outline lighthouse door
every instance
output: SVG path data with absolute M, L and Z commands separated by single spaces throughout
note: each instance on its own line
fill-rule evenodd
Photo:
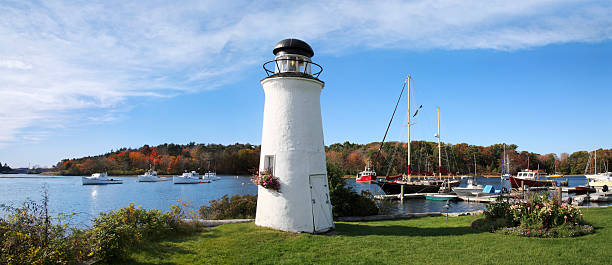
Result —
M 315 175 L 310 175 L 310 184 L 312 204 L 313 224 L 314 228 L 314 232 L 322 232 L 328 230 L 333 227 L 333 221 L 331 209 L 331 202 L 329 196 L 329 190 L 328 186 L 327 177 L 325 174 L 319 174 Z

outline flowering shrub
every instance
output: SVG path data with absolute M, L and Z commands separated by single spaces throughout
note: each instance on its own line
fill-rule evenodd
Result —
M 251 181 L 256 185 L 279 192 L 280 190 L 280 184 L 279 179 L 266 170 L 262 170 L 264 171 L 259 171 L 254 175 L 252 176 Z
M 535 237 L 561 237 L 574 236 L 586 234 L 593 232 L 593 227 L 585 224 L 583 220 L 581 211 L 571 205 L 562 203 L 555 200 L 550 199 L 548 193 L 535 194 L 526 201 L 516 201 L 510 202 L 501 200 L 488 204 L 485 213 L 485 220 L 480 222 L 475 226 L 485 227 L 490 230 L 495 230 L 501 228 L 500 232 L 506 234 L 512 234 Z

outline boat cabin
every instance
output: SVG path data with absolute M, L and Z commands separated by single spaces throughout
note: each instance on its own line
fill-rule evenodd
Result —
M 542 176 L 542 174 L 540 171 L 536 170 L 526 170 L 524 171 L 518 172 L 517 175 L 518 178 L 527 179 L 534 179 L 538 178 Z
M 372 179 L 376 179 L 376 172 L 373 170 L 368 166 L 367 165 L 364 169 L 364 171 L 359 172 L 356 177 L 356 182 L 364 184 L 371 184 Z

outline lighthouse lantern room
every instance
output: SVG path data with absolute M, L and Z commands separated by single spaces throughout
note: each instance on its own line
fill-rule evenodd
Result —
M 259 186 L 255 225 L 293 232 L 321 233 L 334 228 L 325 159 L 325 154 L 320 101 L 320 97 L 324 82 L 318 79 L 323 68 L 310 60 L 315 54 L 309 44 L 297 39 L 286 39 L 279 42 L 273 49 L 275 59 L 264 64 L 264 68 L 268 76 L 261 81 L 265 96 L 260 163 L 259 172 L 266 171 L 279 179 L 280 191 L 272 190 Z

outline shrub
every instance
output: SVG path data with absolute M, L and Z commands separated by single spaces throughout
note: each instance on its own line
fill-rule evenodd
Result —
M 373 198 L 372 194 L 367 191 L 364 191 L 360 194 L 354 191 L 352 188 L 345 185 L 345 181 L 343 177 L 343 173 L 337 166 L 327 163 L 328 174 L 328 178 L 330 190 L 330 198 L 332 205 L 333 214 L 335 217 L 348 216 L 362 216 L 375 215 L 379 213 L 379 210 Z
M 81 237 L 83 231 L 76 229 L 69 229 L 67 225 L 53 224 L 53 222 L 61 223 L 60 216 L 54 218 L 48 215 L 48 197 L 46 188 L 44 188 L 42 203 L 37 203 L 33 201 L 26 201 L 21 207 L 13 207 L 2 205 L 2 209 L 9 213 L 6 219 L 0 217 L 0 264 L 61 264 L 76 263 L 85 259 L 88 252 L 81 247 L 88 244 L 82 244 L 85 239 Z
M 583 220 L 581 211 L 571 205 L 562 203 L 556 200 L 551 199 L 547 192 L 540 194 L 534 194 L 525 202 L 521 201 L 507 202 L 499 199 L 495 202 L 488 204 L 485 213 L 485 220 L 473 223 L 473 227 L 490 230 L 494 230 L 503 227 L 499 232 L 506 234 L 514 234 L 526 236 L 549 237 L 561 237 L 582 235 L 593 232 L 592 226 L 586 225 Z
M 145 239 L 154 239 L 171 232 L 177 231 L 182 217 L 176 210 L 168 212 L 164 212 L 155 209 L 149 210 L 145 210 L 140 207 L 134 207 L 133 203 L 128 206 L 115 211 L 102 212 L 99 217 L 95 218 L 91 232 L 94 239 L 93 250 L 93 254 L 97 257 L 105 261 L 117 260 L 123 258 L 131 246 L 135 245 Z
M 225 195 L 218 200 L 213 200 L 209 202 L 209 206 L 204 205 L 200 207 L 199 212 L 200 217 L 204 219 L 238 219 L 255 218 L 257 203 L 257 195 L 235 195 L 228 199 L 228 195 Z

